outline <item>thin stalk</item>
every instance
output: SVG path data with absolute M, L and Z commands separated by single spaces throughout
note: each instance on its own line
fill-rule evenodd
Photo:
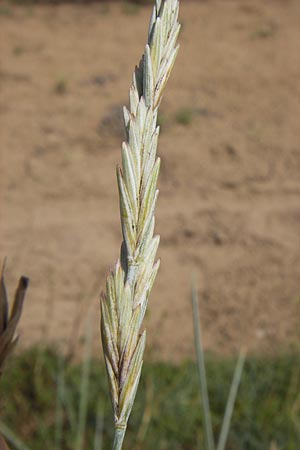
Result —
M 142 448 L 149 425 L 151 421 L 152 415 L 152 411 L 154 392 L 153 380 L 149 377 L 146 381 L 146 395 L 144 411 L 139 429 L 137 433 L 136 441 L 136 445 L 133 450 L 138 450 Z
M 122 448 L 123 443 L 126 431 L 126 428 L 115 428 L 113 446 L 113 450 L 121 450 Z
M 246 356 L 246 352 L 244 350 L 240 351 L 238 360 L 235 369 L 227 402 L 221 430 L 218 443 L 217 450 L 224 450 L 227 440 L 229 432 L 232 415 L 235 402 L 242 375 L 244 365 Z
M 64 386 L 63 398 L 61 399 L 62 403 L 64 406 L 71 432 L 73 436 L 75 436 L 77 431 L 77 411 L 75 407 L 73 399 L 70 391 L 68 388 L 68 386 Z
M 193 313 L 194 335 L 195 348 L 196 354 L 199 379 L 201 394 L 201 401 L 203 409 L 204 421 L 205 438 L 206 446 L 207 450 L 214 450 L 215 446 L 214 442 L 210 409 L 208 394 L 204 355 L 201 334 L 199 306 L 197 287 L 196 279 L 194 276 L 192 283 L 192 301 Z
M 7 441 L 11 443 L 14 447 L 17 450 L 30 450 L 29 447 L 28 447 L 13 433 L 9 427 L 2 422 L 0 420 L 0 431 Z
M 104 415 L 104 409 L 103 402 L 99 401 L 98 403 L 96 421 L 95 430 L 94 441 L 94 445 L 93 450 L 100 450 L 102 449 L 103 439 L 103 435 Z
M 58 365 L 57 388 L 56 402 L 55 425 L 55 442 L 54 446 L 55 450 L 61 450 L 62 445 L 63 427 L 63 402 L 65 386 L 64 362 L 64 358 L 60 355 Z
M 89 382 L 90 376 L 91 357 L 92 343 L 93 332 L 92 321 L 92 315 L 90 310 L 86 323 L 86 331 L 84 351 L 84 358 L 82 366 L 80 397 L 79 409 L 78 428 L 76 444 L 76 450 L 83 450 L 83 446 L 85 433 L 87 413 L 88 401 Z

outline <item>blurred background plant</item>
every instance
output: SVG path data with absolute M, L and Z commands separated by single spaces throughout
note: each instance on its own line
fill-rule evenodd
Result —
M 23 276 L 20 278 L 13 302 L 11 306 L 11 311 L 9 311 L 9 303 L 5 281 L 4 273 L 5 271 L 6 261 L 5 259 L 2 269 L 0 283 L 0 377 L 1 377 L 7 359 L 14 349 L 18 341 L 18 337 L 16 334 L 16 329 L 21 317 L 26 291 L 29 283 L 29 279 Z M 6 444 L 0 433 L 0 445 L 4 449 L 6 449 Z
M 230 428 L 232 417 L 234 407 L 239 386 L 241 381 L 246 355 L 245 351 L 240 351 L 239 357 L 235 368 L 223 418 L 217 446 L 215 444 L 215 439 L 212 426 L 211 412 L 209 400 L 209 395 L 207 385 L 206 370 L 203 346 L 202 342 L 199 306 L 198 291 L 196 277 L 194 276 L 192 283 L 192 305 L 194 332 L 195 350 L 196 356 L 200 390 L 200 394 L 203 416 L 204 441 L 202 445 L 207 450 L 225 450 Z
M 201 336 L 197 291 L 196 285 L 193 285 L 193 314 L 197 363 L 186 361 L 178 365 L 146 360 L 140 389 L 128 427 L 127 446 L 136 450 L 186 450 L 196 450 L 204 447 L 210 450 L 215 447 L 214 436 L 220 435 L 217 449 L 239 450 L 245 448 L 250 450 L 275 449 L 298 450 L 300 436 L 300 375 L 299 356 L 295 354 L 273 357 L 257 357 L 250 355 L 245 363 L 243 352 L 236 364 L 236 359 L 207 354 L 205 365 Z M 86 313 L 85 326 L 85 336 L 80 346 L 73 342 L 81 356 L 81 363 L 74 360 L 74 351 L 64 354 L 53 348 L 37 347 L 22 352 L 10 361 L 4 375 L 0 381 L 0 409 L 1 413 L 0 430 L 9 443 L 11 450 L 39 450 L 43 448 L 58 450 L 83 450 L 87 448 L 101 450 L 110 446 L 113 430 L 110 403 L 104 365 L 92 357 L 93 326 L 92 321 L 92 308 Z M 19 311 L 28 281 L 21 279 L 16 295 L 16 305 L 12 311 Z M 6 293 L 3 273 L 1 287 L 2 310 Z M 202 410 L 199 404 L 199 385 L 200 387 Z
M 1 395 L 0 405 L 2 421 L 0 431 L 10 430 L 31 450 L 39 450 L 43 448 L 55 449 L 55 440 L 62 450 L 74 450 L 77 436 L 76 423 L 81 394 L 83 363 L 64 366 L 62 377 L 62 362 L 64 358 L 52 349 L 33 348 L 12 359 L 0 383 Z M 272 441 L 276 442 L 278 449 L 298 450 L 300 437 L 299 430 L 300 413 L 299 404 L 300 380 L 298 354 L 292 354 L 279 357 L 260 357 L 248 356 L 244 367 L 243 374 L 232 417 L 226 450 L 264 450 L 269 448 Z M 167 363 L 146 361 L 139 391 L 128 427 L 124 448 L 152 450 L 198 450 L 205 440 L 204 419 L 199 403 L 199 380 L 194 362 L 188 361 L 175 365 Z M 113 426 L 111 415 L 111 406 L 108 394 L 105 367 L 96 359 L 91 359 L 88 386 L 86 397 L 87 406 L 85 423 L 84 448 L 93 448 L 95 440 L 102 440 L 102 449 L 110 448 Z M 223 358 L 208 353 L 206 357 L 206 371 L 212 419 L 212 427 L 215 437 L 220 434 L 227 398 L 236 364 L 235 358 Z M 61 416 L 61 431 L 57 430 L 57 418 Z M 57 394 L 59 398 L 61 412 L 57 415 Z M 10 443 L 11 450 L 20 450 L 20 446 Z M 95 426 L 99 437 L 95 439 Z

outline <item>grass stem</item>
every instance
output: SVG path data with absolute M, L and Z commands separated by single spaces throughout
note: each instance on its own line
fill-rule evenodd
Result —
M 215 446 L 214 442 L 210 409 L 208 394 L 204 355 L 201 334 L 199 306 L 196 277 L 193 277 L 192 284 L 192 297 L 193 317 L 194 331 L 195 347 L 200 386 L 202 407 L 203 407 L 204 424 L 205 436 L 205 441 L 207 450 L 214 450 Z
M 16 450 L 30 450 L 14 433 L 9 427 L 2 422 L 0 420 L 0 431 L 7 441 L 10 442 L 11 446 L 12 444 Z
M 82 365 L 81 381 L 80 394 L 79 409 L 78 422 L 78 428 L 76 446 L 76 450 L 83 450 L 84 446 L 84 442 L 86 427 L 88 404 L 89 383 L 90 379 L 91 360 L 92 352 L 92 343 L 93 333 L 92 314 L 90 309 L 87 317 L 86 326 L 85 336 L 84 351 L 84 357 Z
M 59 356 L 58 366 L 57 387 L 56 404 L 55 421 L 54 450 L 61 450 L 62 446 L 63 430 L 64 415 L 63 406 L 63 402 L 65 387 L 65 375 L 64 358 L 61 356 Z
M 115 428 L 114 438 L 112 450 L 121 450 L 122 448 L 123 443 L 126 431 L 126 428 Z
M 233 410 L 237 394 L 241 379 L 245 361 L 246 356 L 246 352 L 243 350 L 239 352 L 239 357 L 236 365 L 234 374 L 231 385 L 224 416 L 221 430 L 218 443 L 217 450 L 225 450 L 225 448 L 229 432 Z

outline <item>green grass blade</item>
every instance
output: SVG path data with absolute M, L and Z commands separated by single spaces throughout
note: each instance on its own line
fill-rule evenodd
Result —
M 30 450 L 30 448 L 25 445 L 15 434 L 9 427 L 2 422 L 0 420 L 0 431 L 7 441 L 11 443 L 15 448 L 17 450 Z
M 94 445 L 93 450 L 102 450 L 103 443 L 103 439 L 104 419 L 104 406 L 103 401 L 98 401 L 97 411 L 96 422 L 94 440 Z
M 55 422 L 55 439 L 54 450 L 60 450 L 62 446 L 63 427 L 64 415 L 65 413 L 69 426 L 70 430 L 73 436 L 76 436 L 77 430 L 77 410 L 74 403 L 69 387 L 65 382 L 67 369 L 68 369 L 67 362 L 66 358 L 60 355 L 58 362 L 57 389 L 56 403 Z
M 77 411 L 70 391 L 66 385 L 65 387 L 62 400 L 65 410 L 72 435 L 75 436 L 77 431 Z
M 229 432 L 232 415 L 235 402 L 242 375 L 243 370 L 246 356 L 246 351 L 240 351 L 239 357 L 236 365 L 234 374 L 227 402 L 224 416 L 221 430 L 218 443 L 217 450 L 224 450 L 228 436 Z
M 88 396 L 90 376 L 92 345 L 93 332 L 92 321 L 93 316 L 90 309 L 87 319 L 86 324 L 86 328 L 84 350 L 84 357 L 82 365 L 80 395 L 79 407 L 78 424 L 76 442 L 75 450 L 83 450 L 84 441 L 86 425 L 88 402 Z
M 54 442 L 55 442 L 54 446 L 55 450 L 61 450 L 62 446 L 63 426 L 64 417 L 63 406 L 63 402 L 65 386 L 65 377 L 64 358 L 61 356 L 59 356 L 58 366 L 57 385 L 56 405 L 55 420 L 55 433 Z
M 206 373 L 205 366 L 204 355 L 201 336 L 200 318 L 199 309 L 199 305 L 197 287 L 196 279 L 194 276 L 192 283 L 192 298 L 193 316 L 194 332 L 195 348 L 197 361 L 197 365 L 199 378 L 204 421 L 205 438 L 206 446 L 207 450 L 214 450 L 215 448 L 213 434 L 211 417 L 207 385 Z

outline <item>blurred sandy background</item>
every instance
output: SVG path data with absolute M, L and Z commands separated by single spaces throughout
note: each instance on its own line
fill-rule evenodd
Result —
M 252 352 L 275 352 L 299 346 L 300 337 L 300 4 L 298 0 L 264 2 L 260 0 L 183 2 L 180 14 L 183 27 L 180 39 L 181 49 L 162 104 L 160 118 L 162 129 L 158 152 L 162 160 L 156 230 L 161 236 L 160 256 L 162 264 L 151 298 L 146 324 L 148 331 L 148 355 L 176 361 L 193 355 L 193 341 L 190 293 L 191 273 L 198 275 L 205 349 L 230 354 L 246 344 Z M 1 258 L 8 256 L 7 280 L 11 295 L 19 275 L 25 274 L 32 279 L 20 328 L 23 346 L 43 340 L 74 345 L 81 331 L 88 307 L 93 307 L 96 328 L 99 320 L 98 298 L 108 271 L 117 258 L 121 241 L 115 168 L 120 161 L 122 130 L 120 110 L 126 102 L 133 69 L 143 51 L 151 7 L 102 3 L 50 6 L 0 2 L 1 90 L 0 100 L 1 112 L 0 138 L 1 150 Z

